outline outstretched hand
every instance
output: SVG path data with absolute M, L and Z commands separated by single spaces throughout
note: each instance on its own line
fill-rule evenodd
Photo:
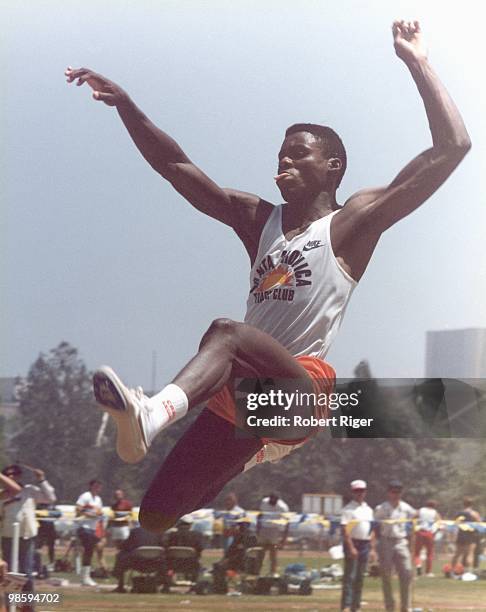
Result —
M 392 29 L 396 54 L 406 63 L 410 61 L 418 60 L 427 58 L 427 50 L 423 41 L 419 21 L 407 22 L 402 20 L 393 22 Z
M 72 67 L 68 67 L 65 72 L 68 84 L 77 81 L 75 85 L 80 86 L 86 82 L 93 90 L 93 98 L 98 101 L 102 101 L 109 106 L 116 106 L 126 101 L 128 97 L 124 90 L 116 84 L 97 73 L 86 68 L 73 69 Z

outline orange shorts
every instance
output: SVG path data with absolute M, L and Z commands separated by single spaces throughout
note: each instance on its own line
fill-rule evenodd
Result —
M 324 394 L 329 395 L 334 391 L 336 376 L 334 369 L 327 363 L 317 357 L 305 356 L 300 356 L 295 358 L 305 369 L 312 380 L 314 388 L 314 393 L 317 395 Z M 236 424 L 236 408 L 233 389 L 226 384 L 218 393 L 211 397 L 207 405 L 208 409 L 214 413 L 232 424 Z M 319 406 L 315 406 L 315 416 L 318 418 L 326 418 L 328 415 L 327 407 Z M 278 440 L 270 440 L 281 444 L 293 445 L 306 439 L 306 438 L 290 441 Z M 262 440 L 266 444 L 269 440 Z

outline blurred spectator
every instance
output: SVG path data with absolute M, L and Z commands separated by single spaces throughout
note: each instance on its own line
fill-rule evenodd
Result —
M 456 515 L 456 521 L 459 521 L 459 527 L 456 542 L 456 549 L 452 559 L 452 567 L 453 571 L 460 558 L 466 573 L 472 569 L 474 549 L 480 537 L 479 532 L 475 530 L 461 529 L 460 522 L 479 522 L 481 518 L 478 512 L 472 508 L 473 500 L 469 497 L 464 497 L 463 502 L 463 510 Z
M 133 507 L 132 503 L 126 498 L 122 489 L 117 489 L 114 493 L 114 500 L 111 506 L 114 516 L 108 521 L 108 528 L 110 532 L 112 542 L 117 548 L 121 549 L 121 543 L 128 538 L 130 533 L 131 515 Z
M 395 610 L 391 579 L 394 567 L 398 574 L 400 589 L 400 608 L 403 612 L 410 608 L 410 588 L 413 575 L 410 550 L 408 538 L 407 521 L 415 517 L 417 513 L 415 509 L 401 499 L 403 488 L 402 482 L 393 479 L 388 485 L 387 500 L 375 508 L 374 514 L 375 520 L 382 521 L 379 526 L 379 536 L 378 549 L 384 599 L 386 610 Z
M 267 497 L 263 498 L 260 505 L 260 511 L 265 512 L 277 512 L 281 513 L 290 511 L 288 505 L 280 498 L 278 493 L 273 492 Z
M 223 519 L 224 523 L 223 534 L 223 550 L 226 552 L 233 541 L 235 530 L 235 521 L 245 515 L 244 509 L 238 505 L 238 500 L 235 493 L 231 491 L 224 499 L 224 510 L 218 513 L 218 517 Z
M 225 497 L 224 502 L 224 509 L 226 512 L 230 512 L 236 515 L 244 515 L 245 512 L 243 508 L 238 505 L 238 500 L 236 495 L 233 491 Z
M 422 569 L 421 552 L 424 547 L 426 551 L 426 577 L 433 577 L 432 568 L 432 563 L 434 555 L 434 539 L 438 529 L 438 522 L 442 518 L 436 509 L 437 503 L 433 500 L 428 500 L 423 508 L 422 506 L 418 512 L 418 529 L 415 535 L 415 564 L 417 569 L 417 573 L 420 574 Z
M 28 468 L 37 477 L 37 485 L 29 484 L 23 485 L 21 481 L 23 473 L 22 468 L 18 465 L 14 464 L 5 467 L 2 473 L 8 478 L 0 477 L 0 481 L 6 488 L 0 492 L 0 499 L 2 503 L 2 557 L 10 562 L 11 557 L 13 530 L 13 524 L 17 521 L 20 525 L 19 558 L 19 571 L 26 574 L 29 578 L 24 590 L 29 592 L 34 587 L 32 578 L 35 546 L 35 541 L 38 531 L 38 526 L 35 513 L 37 503 L 54 503 L 56 499 L 54 489 L 46 480 L 44 471 L 34 468 Z
M 102 483 L 94 478 L 89 483 L 89 490 L 80 495 L 76 503 L 76 512 L 78 519 L 78 529 L 77 534 L 83 549 L 81 577 L 81 584 L 84 586 L 96 586 L 96 582 L 91 579 L 91 562 L 94 550 L 103 537 L 104 533 L 102 517 L 102 501 L 99 495 L 102 489 Z
M 227 589 L 226 578 L 226 572 L 229 570 L 240 572 L 245 569 L 245 559 L 247 549 L 258 545 L 257 538 L 255 535 L 250 533 L 250 529 L 251 522 L 249 518 L 241 518 L 237 520 L 237 529 L 233 541 L 224 555 L 223 559 L 213 565 L 213 571 L 215 592 L 220 593 L 225 593 Z M 262 555 L 252 573 L 258 574 L 260 569 L 263 558 L 263 553 Z
M 50 572 L 54 571 L 55 565 L 55 547 L 57 536 L 55 528 L 55 522 L 58 517 L 61 516 L 61 512 L 56 509 L 55 505 L 51 504 L 39 504 L 37 507 L 37 516 L 39 527 L 35 545 L 36 551 L 41 553 L 43 546 L 47 546 L 49 563 L 47 568 Z
M 186 515 L 180 518 L 177 523 L 175 530 L 169 530 L 164 537 L 164 544 L 167 549 L 174 546 L 189 547 L 194 549 L 196 554 L 194 559 L 170 559 L 170 551 L 167 550 L 168 571 L 182 572 L 188 579 L 195 581 L 199 572 L 200 566 L 200 559 L 203 548 L 203 537 L 201 533 L 195 531 L 191 531 L 192 521 L 191 517 Z
M 371 530 L 373 518 L 373 511 L 365 500 L 367 489 L 367 483 L 362 480 L 354 480 L 350 484 L 352 500 L 342 509 L 341 522 L 344 556 L 344 571 L 342 589 L 341 609 L 346 612 L 359 610 L 361 606 L 361 596 L 364 576 L 370 551 L 374 557 L 374 534 Z
M 4 560 L 0 559 L 0 584 L 2 583 L 8 571 L 8 566 L 6 562 Z M 5 612 L 6 608 L 3 604 L 4 603 L 3 598 L 3 591 L 4 590 L 0 589 L 0 612 Z
M 288 521 L 285 525 L 280 522 L 281 514 L 289 511 L 288 505 L 280 498 L 278 493 L 273 492 L 267 497 L 263 498 L 260 505 L 260 511 L 266 513 L 273 513 L 274 517 L 265 517 L 260 515 L 257 525 L 257 534 L 259 544 L 263 546 L 265 552 L 268 551 L 270 559 L 270 570 L 271 574 L 276 574 L 277 568 L 277 559 L 278 549 L 285 545 L 288 529 Z
M 122 593 L 126 592 L 124 585 L 124 578 L 125 572 L 133 567 L 136 561 L 137 557 L 135 553 L 136 549 L 142 546 L 162 546 L 162 536 L 147 531 L 140 527 L 136 527 L 130 531 L 129 537 L 125 541 L 120 543 L 120 550 L 117 554 L 115 560 L 115 565 L 113 571 L 113 575 L 119 580 L 114 592 Z M 161 562 L 160 571 L 159 582 L 162 583 L 166 570 L 165 564 Z

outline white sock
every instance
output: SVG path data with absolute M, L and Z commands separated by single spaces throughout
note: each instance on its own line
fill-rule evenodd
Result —
M 146 441 L 150 444 L 158 433 L 171 424 L 183 417 L 188 412 L 188 399 L 184 391 L 178 386 L 174 384 L 169 384 L 157 394 L 147 400 L 147 405 L 152 408 L 150 417 L 150 428 L 147 432 L 149 439 Z

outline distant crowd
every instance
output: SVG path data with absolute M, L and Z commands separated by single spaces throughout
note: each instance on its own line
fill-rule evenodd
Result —
M 121 488 L 114 490 L 110 516 L 105 515 L 101 498 L 102 482 L 93 478 L 75 503 L 75 531 L 62 557 L 56 560 L 56 520 L 61 514 L 56 508 L 56 494 L 42 470 L 28 466 L 15 464 L 6 467 L 0 476 L 1 484 L 0 500 L 2 507 L 2 561 L 0 568 L 4 574 L 11 559 L 14 523 L 19 523 L 20 533 L 18 570 L 26 575 L 25 591 L 32 591 L 34 576 L 49 572 L 73 570 L 69 554 L 72 548 L 79 549 L 81 586 L 97 586 L 94 578 L 116 576 L 115 592 L 125 592 L 125 572 L 136 567 L 154 565 L 155 561 L 139 558 L 142 548 L 150 547 L 153 555 L 162 550 L 156 560 L 158 583 L 163 591 L 169 590 L 173 573 L 182 572 L 188 580 L 196 582 L 201 569 L 200 557 L 205 544 L 203 535 L 196 529 L 190 514 L 181 518 L 176 526 L 161 536 L 146 532 L 134 519 L 134 507 Z M 376 565 L 381 576 L 386 609 L 393 609 L 395 605 L 390 576 L 396 571 L 399 577 L 401 610 L 410 606 L 410 587 L 414 571 L 431 578 L 434 549 L 442 519 L 435 501 L 431 499 L 417 510 L 402 499 L 404 485 L 396 479 L 388 484 L 385 501 L 373 509 L 366 503 L 367 483 L 363 480 L 354 480 L 350 485 L 349 495 L 352 500 L 343 508 L 339 519 L 344 563 L 342 610 L 350 612 L 360 609 L 363 579 L 370 565 Z M 219 543 L 223 550 L 221 560 L 214 564 L 212 571 L 216 592 L 225 592 L 226 576 L 249 567 L 249 559 L 255 573 L 260 573 L 265 555 L 269 555 L 269 576 L 277 576 L 278 551 L 286 545 L 288 536 L 288 506 L 277 493 L 271 493 L 261 501 L 257 521 L 254 512 L 245 511 L 239 504 L 235 493 L 229 493 L 224 500 L 223 507 L 214 513 L 222 526 Z M 481 529 L 459 528 L 448 572 L 451 577 L 467 574 L 478 568 L 483 545 Z M 465 497 L 462 511 L 455 517 L 457 524 L 481 523 L 481 518 L 471 498 Z M 103 558 L 107 541 L 117 549 L 114 567 L 109 571 Z M 37 484 L 23 484 L 23 474 L 27 469 L 36 477 Z M 48 564 L 42 566 L 41 551 L 47 546 Z M 97 561 L 97 570 L 91 570 L 94 555 Z

